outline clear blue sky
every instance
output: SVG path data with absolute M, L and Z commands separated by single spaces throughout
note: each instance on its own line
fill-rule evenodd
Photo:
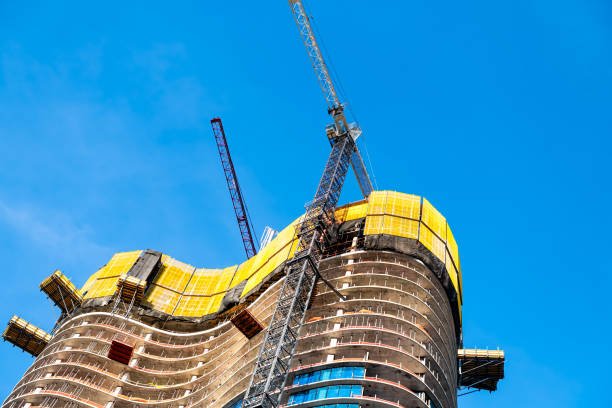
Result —
M 611 217 L 610 160 L 612 121 L 612 4 L 606 0 L 337 1 L 310 0 L 310 9 L 364 131 L 379 188 L 423 195 L 447 216 L 460 246 L 464 288 L 464 346 L 503 347 L 508 355 L 506 377 L 496 394 L 478 393 L 460 398 L 460 407 L 561 407 L 612 406 L 609 388 L 610 346 L 610 243 Z M 153 248 L 196 266 L 219 267 L 242 262 L 244 255 L 209 125 L 210 118 L 220 114 L 258 235 L 266 224 L 280 229 L 301 213 L 303 204 L 311 198 L 329 150 L 323 130 L 328 121 L 325 105 L 285 0 L 250 2 L 100 2 L 0 2 L 0 255 L 4 264 L 0 320 L 7 322 L 14 312 L 49 331 L 58 313 L 37 287 L 57 267 L 79 285 L 117 251 Z M 0 395 L 3 399 L 33 359 L 6 343 L 0 343 Z M 359 199 L 356 183 L 350 176 L 341 201 Z

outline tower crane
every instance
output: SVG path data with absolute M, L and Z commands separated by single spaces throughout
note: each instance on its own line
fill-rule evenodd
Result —
M 306 212 L 297 228 L 297 246 L 293 258 L 285 263 L 285 277 L 274 312 L 258 355 L 252 376 L 242 404 L 242 408 L 275 408 L 279 406 L 290 368 L 299 334 L 317 278 L 321 278 L 318 268 L 324 249 L 329 243 L 329 228 L 334 222 L 334 213 L 349 165 L 352 165 L 363 195 L 367 197 L 372 190 L 372 185 L 355 142 L 361 131 L 357 125 L 348 123 L 344 113 L 344 106 L 339 100 L 334 86 L 312 30 L 301 0 L 288 0 L 292 12 L 328 105 L 328 111 L 334 122 L 325 129 L 332 148 L 313 200 L 305 205 Z M 342 299 L 344 297 L 323 279 Z
M 334 124 L 327 127 L 327 131 L 328 137 L 333 138 L 335 134 L 348 132 L 355 141 L 361 135 L 362 131 L 358 124 L 354 123 L 349 124 L 344 113 L 344 105 L 340 101 L 337 93 L 315 37 L 306 12 L 301 0 L 289 0 L 289 4 L 302 39 L 308 53 L 310 60 L 327 103 L 328 108 L 328 112 L 334 120 Z M 363 195 L 366 199 L 373 189 L 372 184 L 363 161 L 358 149 L 356 148 L 351 157 L 351 164 Z
M 226 180 L 240 231 L 247 258 L 254 256 L 257 252 L 253 237 L 252 228 L 245 202 L 240 187 L 231 157 L 221 119 L 217 117 L 211 120 L 211 124 L 221 161 Z

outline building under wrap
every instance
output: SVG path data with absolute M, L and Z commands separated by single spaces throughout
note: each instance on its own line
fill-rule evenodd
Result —
M 196 268 L 153 250 L 118 253 L 78 289 L 59 271 L 41 283 L 41 288 L 63 312 L 51 335 L 14 316 L 2 337 L 37 357 L 2 405 L 6 408 L 65 407 L 134 408 L 240 407 L 265 331 L 275 307 L 283 276 L 283 265 L 295 252 L 297 220 L 245 263 L 220 269 Z M 336 208 L 336 223 L 332 229 L 333 241 L 319 266 L 320 276 L 301 331 L 291 371 L 281 402 L 285 406 L 330 408 L 457 407 L 457 389 L 466 386 L 493 391 L 503 374 L 503 351 L 463 350 L 461 325 L 462 281 L 457 245 L 446 219 L 423 197 L 381 190 L 370 194 L 368 199 Z M 345 297 L 341 299 L 324 280 Z

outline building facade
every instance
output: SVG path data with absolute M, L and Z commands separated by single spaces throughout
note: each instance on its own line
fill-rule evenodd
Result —
M 59 280 L 52 291 L 49 279 L 40 286 L 64 311 L 52 334 L 37 342 L 36 359 L 3 403 L 4 408 L 55 407 L 170 407 L 238 407 L 248 386 L 257 355 L 281 287 L 284 262 L 293 255 L 297 220 L 244 264 L 221 269 L 198 269 L 153 251 L 137 251 L 117 254 L 78 290 Z M 456 351 L 462 347 L 461 318 L 461 276 L 457 246 L 445 218 L 426 200 L 412 195 L 386 191 L 372 193 L 368 199 L 338 208 L 333 232 L 334 240 L 319 267 L 323 280 L 319 279 L 303 325 L 282 399 L 283 406 L 332 408 L 385 407 L 456 408 L 461 369 Z M 13 332 L 6 331 L 3 338 L 25 349 L 24 340 L 32 330 L 13 322 Z M 235 316 L 247 316 L 247 327 Z M 345 297 L 341 300 L 329 284 Z M 65 301 L 75 298 L 73 307 Z

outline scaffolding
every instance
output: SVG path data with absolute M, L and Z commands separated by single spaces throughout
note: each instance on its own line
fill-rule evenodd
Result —
M 146 286 L 146 281 L 137 278 L 132 276 L 123 277 L 123 276 L 119 278 L 117 285 L 117 292 L 121 300 L 126 303 L 132 303 L 139 304 L 143 298 Z
M 83 298 L 82 294 L 67 277 L 58 270 L 55 271 L 55 272 L 43 281 L 40 285 L 40 290 L 46 294 L 64 313 L 70 313 L 82 303 Z
M 14 315 L 10 320 L 2 336 L 4 340 L 9 342 L 34 356 L 38 356 L 42 351 L 51 339 L 51 335 L 43 330 L 33 325 L 25 320 Z
M 504 378 L 504 374 L 505 356 L 504 351 L 500 350 L 459 349 L 458 348 L 457 355 L 460 364 L 459 379 L 460 387 L 473 388 L 479 390 L 496 391 L 498 381 Z

